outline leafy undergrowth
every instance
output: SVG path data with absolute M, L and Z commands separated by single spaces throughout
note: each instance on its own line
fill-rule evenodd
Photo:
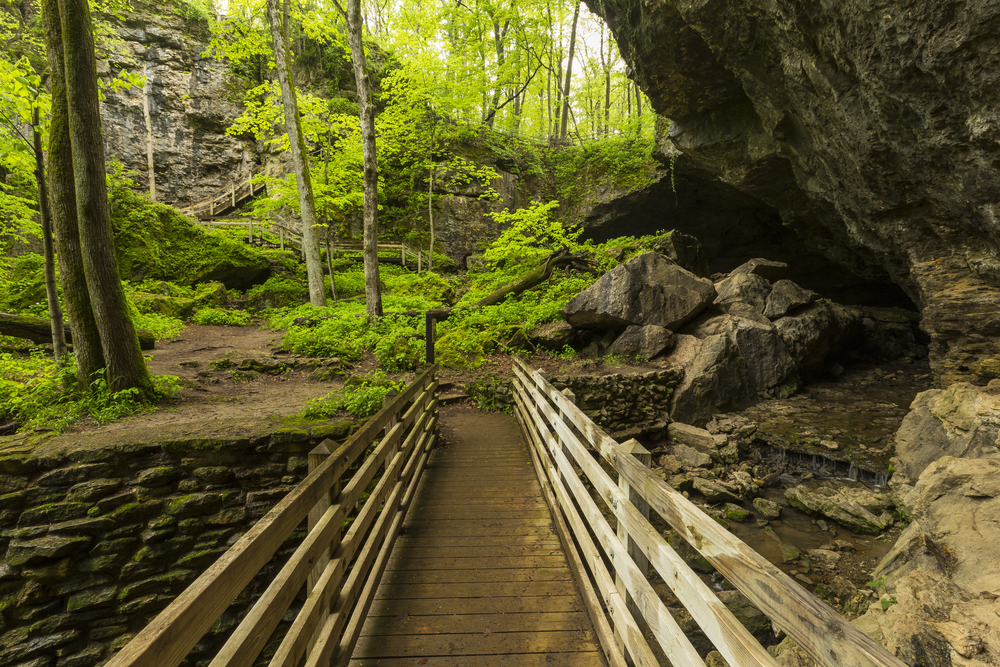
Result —
M 405 386 L 405 382 L 391 380 L 382 370 L 376 370 L 364 376 L 350 378 L 341 392 L 330 392 L 327 396 L 309 400 L 299 416 L 309 419 L 333 418 L 343 412 L 358 418 L 364 418 L 374 415 L 382 408 L 385 396 L 392 390 L 401 391 Z
M 161 400 L 179 392 L 180 388 L 174 376 L 153 376 L 157 394 L 153 401 L 144 400 L 137 388 L 114 392 L 101 370 L 92 377 L 88 387 L 81 386 L 71 367 L 56 370 L 55 360 L 40 346 L 25 345 L 24 341 L 0 336 L 0 426 L 11 422 L 19 424 L 21 430 L 41 429 L 59 432 L 87 416 L 96 424 L 108 423 L 136 413 L 153 409 Z
M 271 328 L 285 330 L 282 346 L 287 351 L 312 357 L 338 357 L 348 363 L 374 357 L 380 376 L 367 376 L 340 395 L 328 397 L 305 408 L 311 417 L 346 412 L 358 416 L 375 409 L 391 385 L 383 374 L 413 371 L 419 367 L 425 356 L 425 311 L 450 307 L 451 317 L 436 326 L 436 357 L 443 366 L 460 372 L 481 370 L 489 360 L 514 351 L 533 351 L 532 334 L 539 325 L 557 320 L 567 302 L 617 264 L 651 248 L 660 235 L 639 238 L 624 237 L 598 245 L 579 242 L 579 229 L 564 227 L 550 218 L 555 202 L 495 216 L 508 230 L 484 251 L 482 266 L 461 274 L 417 273 L 387 263 L 380 266 L 385 316 L 370 324 L 365 314 L 363 266 L 351 261 L 335 262 L 332 279 L 338 299 L 323 307 L 310 306 L 304 272 L 287 254 L 271 258 L 273 266 L 288 266 L 244 294 L 212 280 L 193 284 L 185 276 L 176 282 L 155 277 L 124 284 L 135 326 L 152 332 L 155 338 L 176 337 L 187 323 L 244 326 L 263 320 Z M 0 344 L 0 427 L 13 420 L 25 428 L 63 429 L 83 417 L 100 424 L 149 408 L 133 391 L 113 392 L 101 376 L 93 379 L 88 390 L 80 387 L 70 371 L 56 371 L 50 347 L 8 342 Z M 47 318 L 42 262 L 38 255 L 27 254 L 0 264 L 0 311 Z M 476 307 L 478 301 L 536 269 L 552 251 L 561 247 L 589 257 L 594 270 L 587 273 L 557 271 L 544 283 L 492 306 Z M 157 378 L 163 396 L 177 391 L 176 378 Z M 565 358 L 576 355 L 568 346 L 556 354 Z M 329 294 L 331 276 L 325 277 Z

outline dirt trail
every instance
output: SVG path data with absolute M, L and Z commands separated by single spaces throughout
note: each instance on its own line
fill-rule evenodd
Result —
M 292 355 L 276 354 L 284 331 L 264 329 L 257 326 L 240 327 L 188 325 L 176 338 L 157 341 L 155 349 L 147 353 L 148 367 L 154 374 L 179 376 L 184 389 L 178 396 L 165 402 L 157 412 L 136 415 L 119 422 L 99 426 L 83 421 L 72 430 L 112 432 L 163 425 L 243 419 L 253 421 L 293 415 L 301 410 L 308 399 L 322 396 L 343 386 L 343 381 L 316 381 L 309 378 L 315 369 L 292 368 L 281 374 L 252 374 L 249 381 L 234 381 L 232 369 L 216 370 L 211 363 L 228 359 L 236 366 L 244 359 L 253 359 L 294 362 L 298 360 Z

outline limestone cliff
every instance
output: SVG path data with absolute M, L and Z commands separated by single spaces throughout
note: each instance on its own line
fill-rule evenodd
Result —
M 652 3 L 635 0 L 587 0 L 590 7 L 608 20 L 633 77 L 649 95 L 656 111 L 672 120 L 670 139 L 691 163 L 779 211 L 784 224 L 829 257 L 864 277 L 887 273 L 922 310 L 923 327 L 931 337 L 932 366 L 943 386 L 961 380 L 983 383 L 1000 375 L 1000 262 L 997 251 L 1000 180 L 1000 112 L 996 111 L 1000 88 L 1000 4 L 978 0 L 813 3 L 807 0 L 675 0 Z
M 123 20 L 111 19 L 119 40 L 110 58 L 99 60 L 99 71 L 107 81 L 124 69 L 145 75 L 146 85 L 108 92 L 101 106 L 106 151 L 109 158 L 115 158 L 138 173 L 137 181 L 148 185 L 147 140 L 151 135 L 157 200 L 180 207 L 198 201 L 228 184 L 230 179 L 251 166 L 253 159 L 241 141 L 224 133 L 240 110 L 227 99 L 225 87 L 226 65 L 203 54 L 209 38 L 205 22 L 187 17 L 184 9 L 170 1 L 159 4 L 137 2 Z

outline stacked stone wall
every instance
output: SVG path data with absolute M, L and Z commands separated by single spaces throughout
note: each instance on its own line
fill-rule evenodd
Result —
M 228 440 L 185 440 L 148 444 L 114 445 L 52 454 L 21 442 L 0 443 L 0 580 L 0 667 L 87 667 L 107 661 L 308 474 L 307 452 L 328 435 L 344 437 L 351 426 L 343 423 L 324 429 L 281 429 L 259 437 Z M 278 570 L 306 531 L 302 524 L 192 652 L 186 664 L 205 664 Z

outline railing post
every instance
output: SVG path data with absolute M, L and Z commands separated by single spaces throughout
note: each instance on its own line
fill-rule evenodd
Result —
M 623 522 L 618 520 L 617 535 L 620 542 L 627 547 L 627 555 L 633 561 L 644 576 L 648 575 L 649 563 L 644 553 L 629 534 Z M 624 476 L 619 473 L 618 480 L 618 485 L 621 490 L 628 494 L 629 500 L 639 511 L 648 523 L 649 513 L 649 506 L 638 491 L 632 489 Z M 621 445 L 623 449 L 641 462 L 646 467 L 651 467 L 651 453 L 634 438 Z M 616 587 L 627 605 L 628 611 L 637 622 L 641 617 L 630 593 L 628 594 L 624 580 L 616 571 Z M 622 646 L 617 624 L 615 634 Z
M 313 508 L 309 512 L 307 521 L 308 531 L 312 531 L 340 493 L 341 480 L 337 480 L 328 493 L 323 495 Z M 315 565 L 307 578 L 307 595 L 313 590 L 331 559 L 334 545 L 340 541 L 340 530 L 338 529 L 331 543 L 318 557 Z M 308 469 L 310 473 L 322 464 L 331 454 L 325 440 L 308 453 Z M 307 655 L 316 642 L 329 614 L 329 609 L 325 608 L 320 611 L 320 620 L 315 631 L 308 643 Z
M 398 438 L 397 444 L 388 450 L 383 469 L 388 470 L 391 466 L 392 460 L 398 451 Z M 388 391 L 383 400 L 383 409 L 395 401 L 399 393 L 395 388 Z M 391 430 L 399 421 L 399 417 L 398 412 L 393 414 L 387 422 L 384 431 L 384 435 L 388 435 Z
M 253 243 L 253 222 L 251 218 L 248 223 L 248 242 L 252 247 Z
M 430 365 L 435 363 L 435 355 L 436 321 L 432 311 L 428 311 L 425 318 L 425 345 L 426 353 L 425 355 L 426 363 Z

